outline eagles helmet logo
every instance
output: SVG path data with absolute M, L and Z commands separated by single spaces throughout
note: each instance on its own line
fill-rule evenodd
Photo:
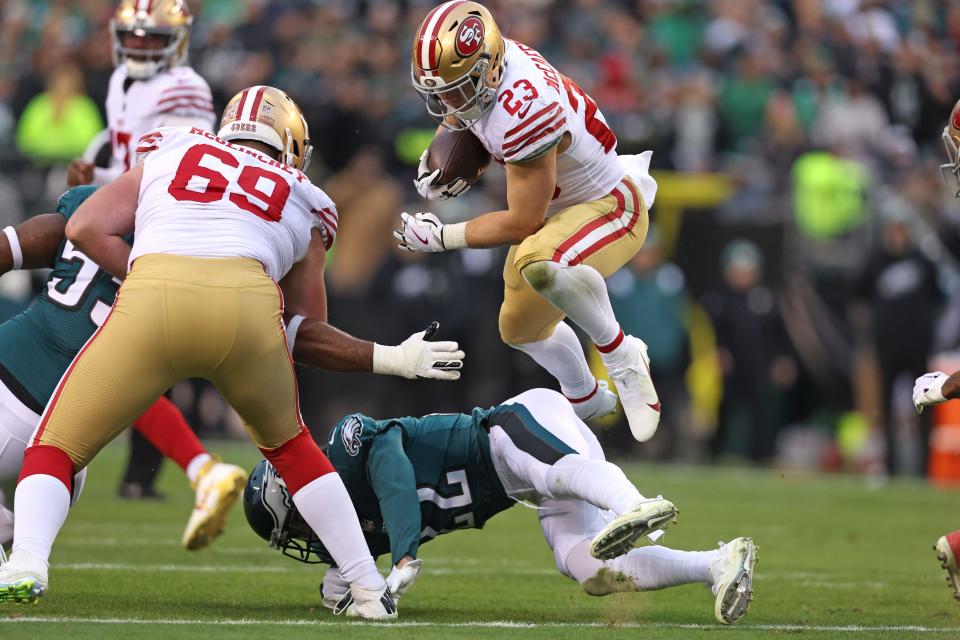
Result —
M 342 444 L 350 456 L 355 456 L 359 454 L 362 444 L 360 437 L 362 430 L 362 422 L 358 416 L 352 415 L 346 419 L 342 426 L 340 435 Z
M 466 58 L 471 56 L 477 52 L 483 43 L 485 31 L 483 23 L 477 16 L 470 16 L 463 21 L 457 33 L 455 44 L 456 51 L 461 57 Z

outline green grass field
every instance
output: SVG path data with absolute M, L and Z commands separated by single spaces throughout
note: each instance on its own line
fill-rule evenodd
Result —
M 85 492 L 55 547 L 49 595 L 36 606 L 5 606 L 0 612 L 0 638 L 221 638 L 307 637 L 366 638 L 609 638 L 908 638 L 960 638 L 960 604 L 952 600 L 930 546 L 938 535 L 960 525 L 960 495 L 937 491 L 915 482 L 897 482 L 878 490 L 868 489 L 861 478 L 811 477 L 748 470 L 626 465 L 628 474 L 646 494 L 669 496 L 681 509 L 680 523 L 665 537 L 666 545 L 702 550 L 737 535 L 752 535 L 760 547 L 753 608 L 737 627 L 723 627 L 714 623 L 710 593 L 700 586 L 597 598 L 584 595 L 575 583 L 557 574 L 533 512 L 520 506 L 495 518 L 487 529 L 446 535 L 421 548 L 425 567 L 415 588 L 400 604 L 402 623 L 389 627 L 340 620 L 321 607 L 318 586 L 323 570 L 282 557 L 249 531 L 238 508 L 225 535 L 210 549 L 192 554 L 178 547 L 181 528 L 193 503 L 186 481 L 172 464 L 165 469 L 160 487 L 169 495 L 166 502 L 120 502 L 113 493 L 125 448 L 113 445 L 93 464 Z M 227 458 L 252 468 L 256 458 L 252 445 L 214 445 Z

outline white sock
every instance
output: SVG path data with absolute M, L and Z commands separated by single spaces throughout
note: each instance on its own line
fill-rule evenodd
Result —
M 0 506 L 0 546 L 6 545 L 8 543 L 13 539 L 14 531 L 14 513 L 1 505 Z
M 646 546 L 633 549 L 624 555 L 609 561 L 600 561 L 589 555 L 589 540 L 585 540 L 573 548 L 567 559 L 567 572 L 581 584 L 593 577 L 603 568 L 619 572 L 627 576 L 635 588 L 640 591 L 653 590 L 693 583 L 712 583 L 709 567 L 712 560 L 717 557 L 718 551 L 704 551 L 698 552 L 676 550 L 661 546 Z
M 577 499 L 585 501 L 603 510 L 613 511 L 617 515 L 624 513 L 644 497 L 626 477 L 620 468 L 608 461 L 591 459 L 578 454 L 569 454 L 550 466 L 546 473 L 548 496 L 557 500 Z
M 186 470 L 186 474 L 190 483 L 195 484 L 200 471 L 207 462 L 213 458 L 209 453 L 203 453 L 195 456 L 188 464 Z
M 573 399 L 582 398 L 590 394 L 595 390 L 597 382 L 590 370 L 578 337 L 568 324 L 560 322 L 550 337 L 536 342 L 511 346 L 526 353 L 558 380 L 562 393 L 568 398 Z
M 17 486 L 14 499 L 14 509 L 15 515 L 13 552 L 25 551 L 48 562 L 53 543 L 65 521 L 70 507 L 71 497 L 67 487 L 58 479 L 52 476 L 36 473 L 25 478 Z
M 378 571 L 364 539 L 354 507 L 339 474 L 329 473 L 314 480 L 303 487 L 291 497 L 303 518 L 317 535 L 335 562 L 343 579 L 366 589 L 379 589 L 385 587 L 384 579 Z
M 562 311 L 589 336 L 595 344 L 606 345 L 613 341 L 620 333 L 620 327 L 614 315 L 605 283 L 601 274 L 594 268 L 584 264 L 566 267 L 554 262 L 542 261 L 533 264 L 524 269 L 522 274 L 536 291 Z

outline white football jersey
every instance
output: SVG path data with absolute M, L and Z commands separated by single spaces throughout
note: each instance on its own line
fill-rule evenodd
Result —
M 337 212 L 332 200 L 299 171 L 263 155 L 259 151 L 225 141 L 199 128 L 171 128 L 158 129 L 141 138 L 136 151 L 144 163 L 130 262 L 143 255 L 157 253 L 199 257 L 247 257 L 260 261 L 272 279 L 279 281 L 307 252 L 312 229 L 319 228 L 327 248 L 333 244 L 337 229 Z
M 135 149 L 140 138 L 147 133 L 161 127 L 170 126 L 195 126 L 211 131 L 216 123 L 211 91 L 206 81 L 190 67 L 182 66 L 165 70 L 148 79 L 136 80 L 128 78 L 126 65 L 119 65 L 111 75 L 106 103 L 107 119 L 112 150 L 112 159 L 109 169 L 96 172 L 94 184 L 106 184 L 136 164 Z
M 624 176 L 624 171 L 617 160 L 615 135 L 607 125 L 595 102 L 574 82 L 557 71 L 536 50 L 511 40 L 506 40 L 504 75 L 498 89 L 495 103 L 470 129 L 499 163 L 517 162 L 534 158 L 558 143 L 565 132 L 572 136 L 571 145 L 557 158 L 557 183 L 549 212 L 554 213 L 569 206 L 606 197 Z

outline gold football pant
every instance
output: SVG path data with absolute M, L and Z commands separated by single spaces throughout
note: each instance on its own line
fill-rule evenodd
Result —
M 515 345 L 527 344 L 548 338 L 565 316 L 560 310 L 536 292 L 521 275 L 524 268 L 538 261 L 552 261 L 565 266 L 585 264 L 595 268 L 605 279 L 627 263 L 642 247 L 648 228 L 648 211 L 636 184 L 625 177 L 609 195 L 603 198 L 572 206 L 549 218 L 541 229 L 509 250 L 503 271 L 505 288 L 499 319 L 500 334 L 505 343 Z
M 119 292 L 111 313 L 73 362 L 56 389 L 32 441 L 32 446 L 49 445 L 65 451 L 78 470 L 84 468 L 100 449 L 141 415 L 159 396 L 180 379 L 198 377 L 210 380 L 240 415 L 251 438 L 260 448 L 276 448 L 298 435 L 302 427 L 293 367 L 286 345 L 282 320 L 282 293 L 257 260 L 238 258 L 194 258 L 152 253 L 138 258 Z

